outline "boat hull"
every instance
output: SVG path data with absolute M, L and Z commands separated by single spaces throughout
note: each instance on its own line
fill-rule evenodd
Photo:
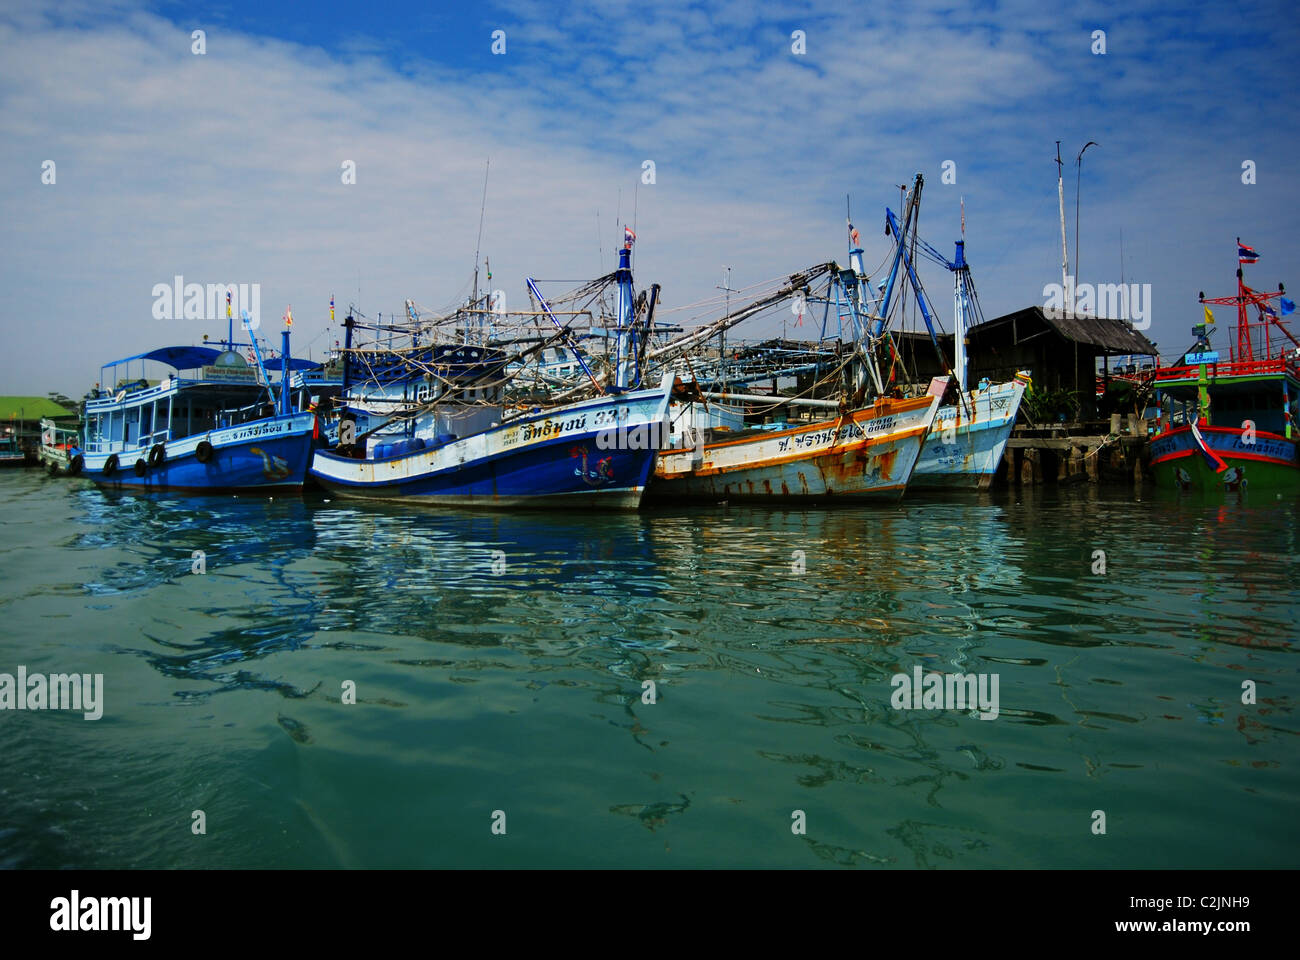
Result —
M 670 391 L 665 388 L 608 396 L 523 415 L 479 433 L 432 448 L 375 459 L 356 460 L 328 451 L 317 451 L 309 474 L 313 482 L 337 496 L 428 505 L 497 508 L 634 510 L 639 506 L 662 439 L 668 435 L 665 420 Z
M 62 446 L 51 446 L 43 444 L 38 448 L 38 459 L 41 465 L 47 468 L 52 475 L 67 475 L 73 472 L 72 465 L 76 454 Z
M 302 489 L 313 449 L 312 432 L 315 414 L 305 413 L 265 419 L 165 443 L 165 459 L 155 466 L 148 466 L 150 448 L 118 453 L 118 467 L 111 475 L 104 472 L 110 452 L 85 452 L 82 474 L 105 488 L 198 493 L 235 492 L 290 492 Z M 199 444 L 206 441 L 213 449 L 207 463 L 198 460 Z M 145 463 L 143 473 L 137 472 L 137 462 Z
M 1018 379 L 965 394 L 968 406 L 950 405 L 939 409 L 909 484 L 910 489 L 947 488 L 987 489 L 991 484 L 1001 462 L 1007 441 L 1014 426 L 1026 385 Z
M 781 431 L 660 453 L 647 499 L 661 503 L 707 500 L 800 501 L 829 500 L 840 501 L 897 500 L 905 490 L 917 462 L 923 440 L 938 410 L 939 397 L 929 396 L 907 400 L 881 400 L 872 406 L 836 418 Z
M 1150 470 L 1158 486 L 1194 492 L 1232 492 L 1257 489 L 1268 493 L 1300 493 L 1300 463 L 1297 459 L 1297 441 L 1271 433 L 1257 432 L 1251 441 L 1242 429 L 1199 426 L 1205 444 L 1229 466 L 1227 470 L 1218 472 L 1201 451 L 1189 426 L 1182 426 L 1167 431 L 1150 442 Z

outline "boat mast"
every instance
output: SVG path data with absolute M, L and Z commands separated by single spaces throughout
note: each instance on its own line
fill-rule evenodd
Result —
M 284 416 L 291 415 L 290 388 L 290 331 L 288 323 L 282 332 L 281 380 L 280 389 L 280 413 Z
M 963 239 L 957 241 L 953 266 L 954 282 L 954 357 L 953 372 L 956 377 L 959 391 L 964 393 L 967 389 L 967 364 L 966 339 L 967 322 L 965 306 L 966 302 L 965 286 L 968 268 L 964 256 L 964 228 Z
M 846 194 L 846 220 L 848 232 L 850 273 L 852 277 L 845 277 L 845 271 L 841 271 L 836 278 L 844 290 L 854 326 L 854 334 L 861 360 L 854 379 L 855 393 L 864 387 L 867 374 L 870 374 L 878 396 L 883 396 L 885 391 L 870 334 L 868 317 L 869 279 L 865 272 L 862 258 L 864 251 L 860 244 L 860 235 L 851 222 L 850 198 Z M 837 314 L 840 313 L 837 286 Z
M 1242 264 L 1248 248 L 1244 249 L 1238 237 L 1238 266 L 1236 271 L 1238 291 L 1235 297 L 1206 298 L 1202 290 L 1199 300 L 1200 304 L 1236 305 L 1238 313 L 1237 327 L 1238 341 L 1235 353 L 1231 357 L 1236 362 L 1255 360 L 1253 342 L 1250 332 L 1251 324 L 1248 317 L 1248 308 L 1253 305 L 1260 310 L 1261 320 L 1258 325 L 1263 327 L 1263 347 L 1267 359 L 1272 359 L 1268 332 L 1271 323 L 1300 348 L 1300 343 L 1285 327 L 1267 304 L 1272 300 L 1281 300 L 1285 295 L 1285 286 L 1279 282 L 1277 291 L 1270 293 L 1255 291 L 1245 285 Z M 1251 253 L 1251 263 L 1259 256 Z
M 617 294 L 617 326 L 614 387 L 620 391 L 630 389 L 630 370 L 635 350 L 633 324 L 633 294 L 630 261 L 632 239 L 625 235 L 625 242 L 619 250 L 619 265 L 616 272 Z
M 485 176 L 480 213 L 480 221 L 476 245 L 473 286 L 473 295 L 471 301 L 471 309 L 477 310 L 479 298 L 479 259 L 481 248 L 481 241 L 485 212 L 488 177 L 490 170 L 490 158 L 488 158 L 485 165 Z M 481 328 L 484 322 L 481 314 L 477 314 L 481 335 Z M 466 333 L 468 334 L 469 323 L 466 322 Z
M 1057 149 L 1056 163 L 1058 164 L 1058 197 L 1060 216 L 1062 255 L 1062 288 L 1064 300 L 1063 305 L 1068 313 L 1073 313 L 1073 290 L 1068 281 L 1068 258 L 1066 238 L 1066 226 L 1064 206 L 1063 181 L 1063 167 L 1060 155 L 1060 140 L 1056 141 Z

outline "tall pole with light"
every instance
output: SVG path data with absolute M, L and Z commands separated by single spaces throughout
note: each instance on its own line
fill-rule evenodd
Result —
M 1077 286 L 1079 278 L 1078 258 L 1079 252 L 1079 220 L 1080 198 L 1081 170 L 1083 153 L 1091 146 L 1100 144 L 1090 140 L 1079 152 L 1076 158 L 1077 173 L 1076 178 L 1076 237 L 1074 273 Z

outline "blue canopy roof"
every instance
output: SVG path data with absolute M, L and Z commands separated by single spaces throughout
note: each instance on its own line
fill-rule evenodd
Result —
M 105 365 L 106 368 L 137 360 L 150 360 L 165 363 L 179 371 L 201 367 L 212 363 L 223 351 L 208 347 L 196 346 L 172 346 L 157 349 L 111 362 Z

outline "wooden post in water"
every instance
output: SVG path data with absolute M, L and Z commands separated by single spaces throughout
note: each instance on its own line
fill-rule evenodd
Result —
M 1034 472 L 1032 460 L 1031 459 L 1033 451 L 1029 449 L 1025 449 L 1020 452 L 1020 459 L 1021 457 L 1019 476 L 1022 485 L 1032 485 Z

